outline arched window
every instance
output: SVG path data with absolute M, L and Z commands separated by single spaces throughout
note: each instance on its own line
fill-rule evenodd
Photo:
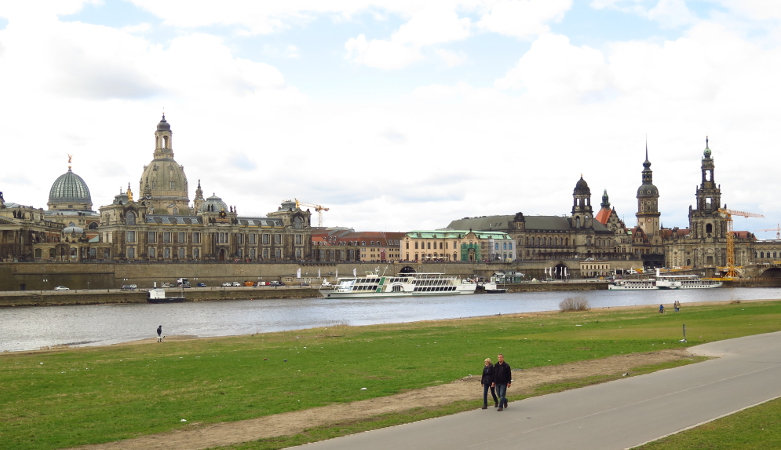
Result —
M 134 212 L 132 211 L 127 211 L 125 214 L 125 220 L 127 225 L 135 225 L 136 223 L 136 216 Z
M 709 223 L 707 224 L 706 225 L 706 233 L 708 234 L 712 234 L 713 230 L 713 225 Z

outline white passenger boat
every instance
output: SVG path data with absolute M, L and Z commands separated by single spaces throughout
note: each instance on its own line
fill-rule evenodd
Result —
M 616 280 L 608 284 L 608 290 L 653 290 L 658 289 L 656 285 L 655 280 L 650 278 L 648 279 L 622 279 Z
M 608 289 L 613 290 L 650 290 L 659 289 L 666 290 L 689 289 L 699 289 L 716 288 L 722 285 L 722 281 L 701 278 L 696 275 L 671 275 L 657 274 L 656 278 L 640 279 L 626 279 L 616 280 L 608 285 Z
M 656 281 L 656 285 L 658 289 L 703 289 L 720 287 L 722 285 L 722 281 L 707 279 L 702 279 L 695 275 L 658 275 Z
M 439 295 L 449 295 L 474 294 L 477 286 L 476 281 L 462 278 L 456 275 L 448 275 L 441 273 L 406 273 L 390 276 L 380 275 L 376 273 L 369 273 L 365 276 L 359 277 L 341 277 L 330 287 L 321 288 L 320 293 L 327 298 L 366 297 L 426 296 Z

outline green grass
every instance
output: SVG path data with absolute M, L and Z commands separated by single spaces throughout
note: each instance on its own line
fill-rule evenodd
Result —
M 526 368 L 625 354 L 675 348 L 744 335 L 781 330 L 781 302 L 750 302 L 709 306 L 687 306 L 681 313 L 660 315 L 654 309 L 575 312 L 360 327 L 339 327 L 247 336 L 97 348 L 82 348 L 40 353 L 0 355 L 0 443 L 9 448 L 54 448 L 109 441 L 188 427 L 195 423 L 210 423 L 239 420 L 326 405 L 366 399 L 449 382 L 481 371 L 483 358 L 502 352 L 513 367 Z M 688 344 L 679 343 L 682 322 L 687 323 Z
M 650 443 L 636 448 L 644 450 L 671 449 L 753 449 L 760 450 L 781 448 L 781 398 L 776 399 L 686 431 Z

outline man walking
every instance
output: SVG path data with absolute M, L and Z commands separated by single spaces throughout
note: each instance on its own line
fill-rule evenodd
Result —
M 162 325 L 159 325 L 157 329 L 157 336 L 158 334 L 157 342 L 162 342 Z
M 512 377 L 511 368 L 504 360 L 503 354 L 498 354 L 498 361 L 494 367 L 494 380 L 493 384 L 496 388 L 497 394 L 499 398 L 499 404 L 498 411 L 503 411 L 508 405 L 506 397 L 506 390 L 511 385 Z

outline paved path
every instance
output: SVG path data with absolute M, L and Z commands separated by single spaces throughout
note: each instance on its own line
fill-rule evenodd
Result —
M 636 446 L 781 396 L 781 332 L 772 333 L 711 343 L 691 348 L 692 353 L 720 358 L 687 366 L 511 403 L 505 411 L 499 413 L 494 409 L 471 411 L 450 416 L 372 431 L 302 446 L 308 450 L 333 449 L 472 449 L 495 448 L 562 449 L 621 449 Z

